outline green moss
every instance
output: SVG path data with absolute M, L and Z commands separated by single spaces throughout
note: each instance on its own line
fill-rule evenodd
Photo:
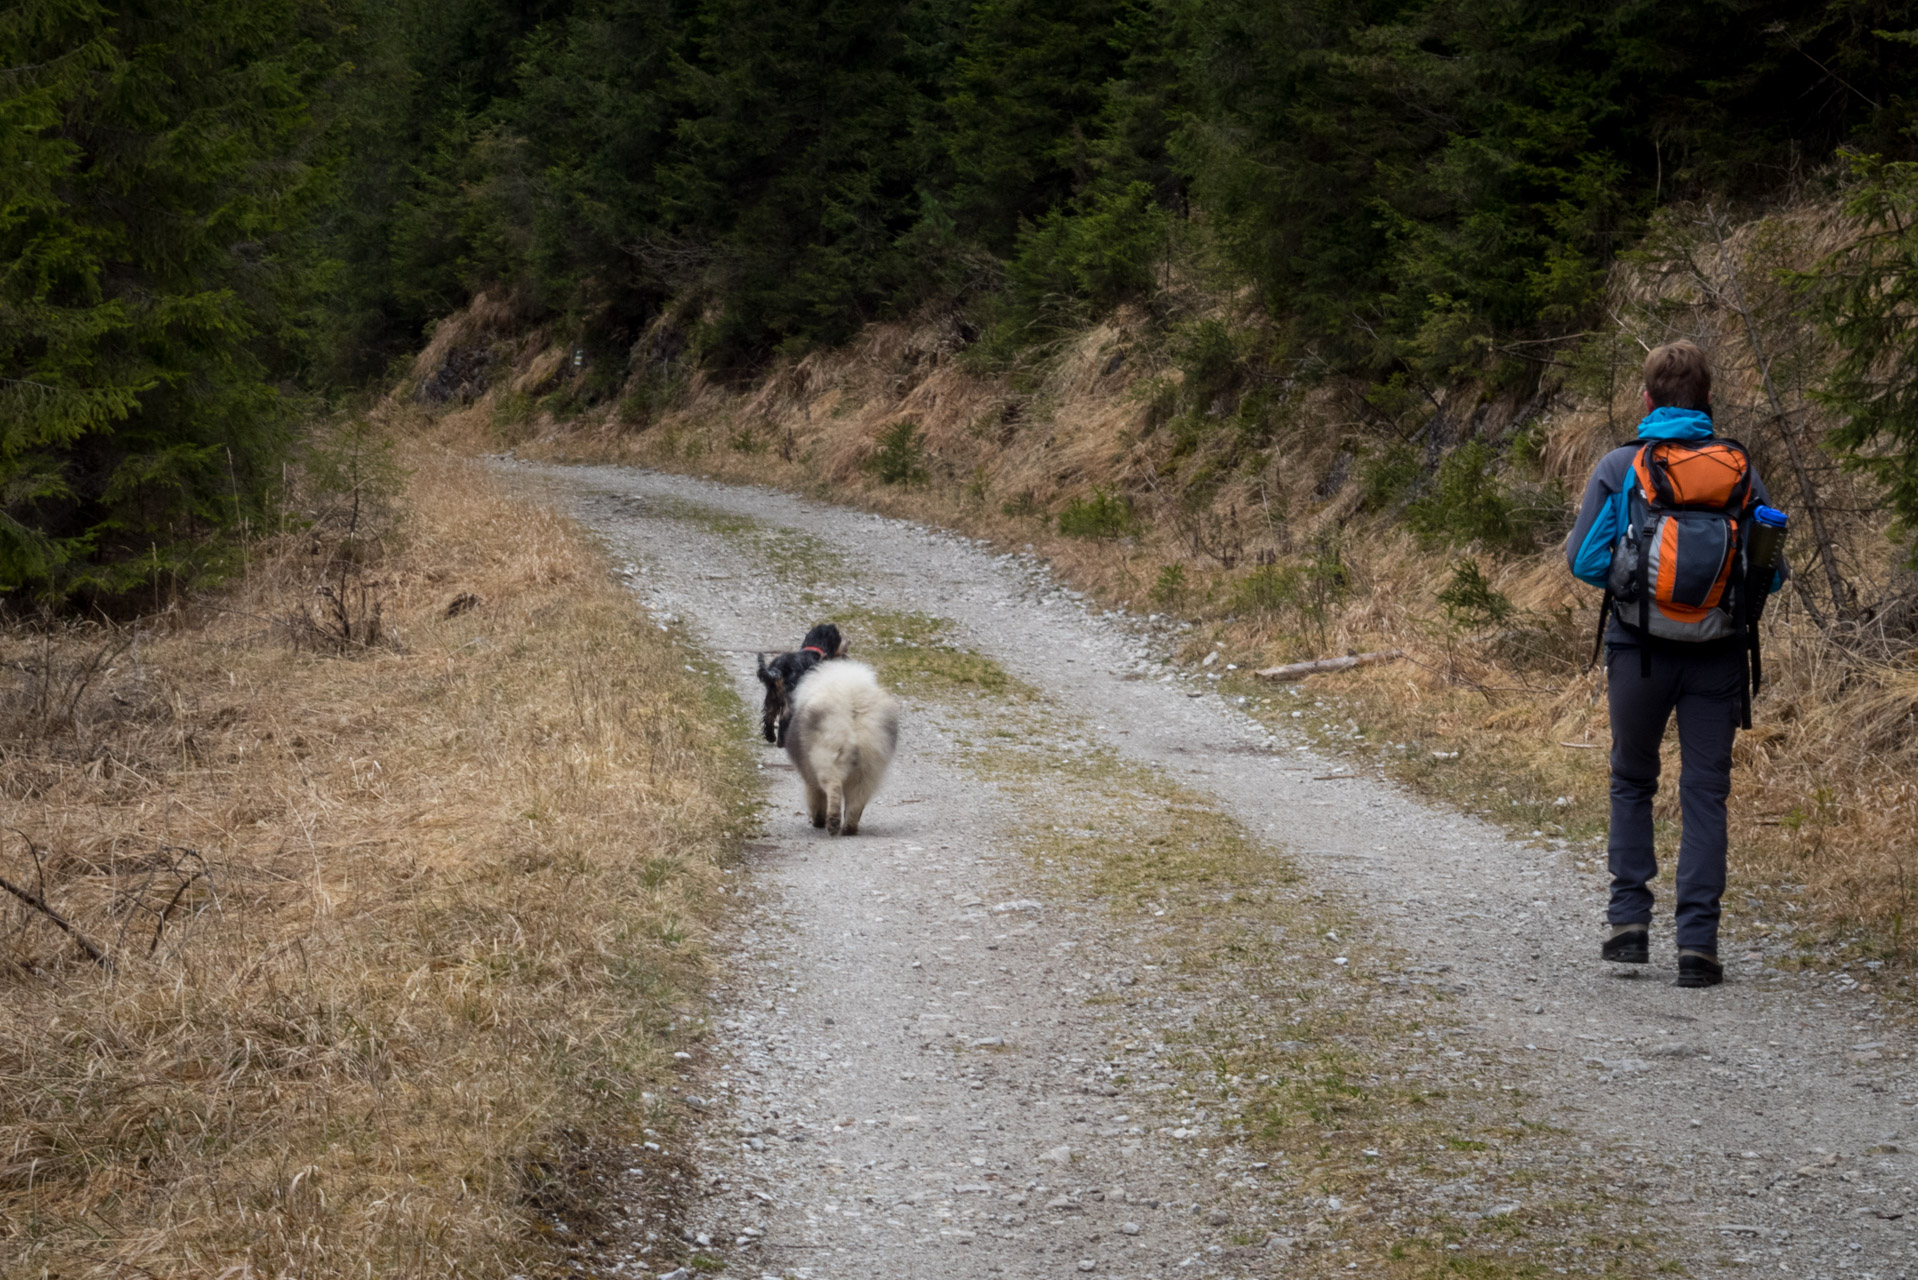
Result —
M 1035 696 L 1033 690 L 1009 676 L 996 662 L 949 639 L 950 621 L 921 613 L 841 608 L 834 616 L 848 642 L 850 655 L 873 666 L 885 682 L 895 690 L 913 697 L 943 697 L 955 694 L 971 694 L 993 698 L 1023 700 Z

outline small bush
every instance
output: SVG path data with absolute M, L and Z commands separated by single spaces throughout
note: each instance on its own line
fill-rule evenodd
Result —
M 616 408 L 616 417 L 618 422 L 626 426 L 642 427 L 651 423 L 653 415 L 651 399 L 642 383 L 639 388 L 621 397 Z
M 1026 490 L 1005 501 L 1001 505 L 1002 514 L 1015 518 L 1040 516 L 1039 507 L 1031 490 Z
M 924 449 L 919 439 L 917 425 L 909 419 L 902 419 L 891 426 L 880 436 L 877 449 L 868 462 L 867 467 L 882 483 L 912 485 L 925 483 L 929 477 L 924 462 Z
M 976 371 L 1010 372 L 1015 386 L 1041 379 L 1036 367 L 1065 337 L 1085 325 L 1095 315 L 1129 299 L 1152 293 L 1165 262 L 1173 223 L 1147 183 L 1137 182 L 1120 191 L 1095 193 L 1041 216 L 1036 223 L 1022 220 L 1013 252 L 1004 269 L 1004 287 L 979 299 L 969 310 L 980 337 L 965 348 L 961 358 Z
M 569 381 L 554 391 L 538 399 L 536 406 L 538 410 L 548 413 L 557 421 L 563 422 L 575 419 L 585 408 L 576 383 Z
M 1443 459 L 1432 487 L 1406 509 L 1406 522 L 1427 545 L 1457 545 L 1474 543 L 1515 552 L 1529 549 L 1533 542 L 1531 514 L 1514 501 L 1495 473 L 1498 458 L 1493 449 L 1474 440 L 1458 447 Z
M 597 406 L 617 397 L 626 378 L 627 367 L 623 352 L 600 349 L 591 351 L 578 378 L 577 395 L 584 405 Z
M 1072 500 L 1057 517 L 1058 532 L 1066 536 L 1084 538 L 1112 538 L 1124 536 L 1136 531 L 1137 521 L 1130 499 L 1123 495 L 1114 494 L 1102 488 L 1096 488 L 1089 497 Z
M 1241 579 L 1231 594 L 1231 608 L 1237 613 L 1268 615 L 1292 614 L 1301 626 L 1310 626 L 1324 644 L 1327 623 L 1334 608 L 1351 592 L 1352 578 L 1335 543 L 1322 543 L 1313 558 L 1301 562 L 1261 565 Z
M 617 416 L 621 423 L 637 429 L 650 425 L 682 399 L 689 382 L 685 374 L 677 365 L 657 365 L 650 367 L 628 383 L 626 392 L 618 401 Z
M 531 423 L 537 415 L 537 403 L 534 397 L 522 392 L 508 390 L 501 393 L 496 400 L 492 412 L 492 424 L 497 434 L 509 442 L 516 437 L 519 429 Z
M 1174 607 L 1183 600 L 1188 587 L 1187 578 L 1182 565 L 1169 564 L 1161 567 L 1149 594 L 1151 602 L 1163 608 Z
M 1217 399 L 1236 390 L 1245 377 L 1240 351 L 1229 326 L 1217 319 L 1205 319 L 1180 327 L 1169 342 L 1169 354 L 1182 375 L 1181 397 L 1188 412 L 1203 415 Z
M 766 446 L 765 440 L 749 426 L 741 426 L 729 435 L 728 446 L 734 452 L 751 455 L 762 452 Z
M 1275 614 L 1293 606 L 1300 597 L 1301 572 L 1299 566 L 1292 564 L 1269 564 L 1256 568 L 1234 586 L 1230 599 L 1233 612 L 1248 614 Z
M 962 493 L 967 503 L 984 504 L 989 492 L 989 477 L 986 468 L 982 465 L 975 467 L 972 475 L 963 487 Z
M 1077 210 L 1055 210 L 1024 226 L 1006 274 L 1015 305 L 1036 319 L 1058 319 L 1073 315 L 1076 302 L 1102 309 L 1151 290 L 1165 257 L 1170 221 L 1146 183 L 1138 182 L 1117 193 L 1098 193 Z
M 1474 559 L 1461 559 L 1454 567 L 1449 584 L 1437 596 L 1447 615 L 1456 626 L 1478 629 L 1499 625 L 1512 615 L 1514 607 L 1508 597 L 1493 588 Z
M 1359 471 L 1366 507 L 1374 511 L 1388 510 L 1402 500 L 1418 483 L 1422 469 L 1418 447 L 1405 442 L 1395 442 L 1365 459 Z

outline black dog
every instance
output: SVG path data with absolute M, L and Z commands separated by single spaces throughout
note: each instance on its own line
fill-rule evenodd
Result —
M 827 622 L 814 626 L 807 634 L 800 650 L 780 654 L 769 663 L 763 653 L 758 655 L 758 677 L 767 690 L 762 711 L 762 732 L 768 743 L 783 747 L 792 713 L 791 700 L 793 691 L 803 676 L 824 660 L 846 656 L 846 644 L 836 626 Z

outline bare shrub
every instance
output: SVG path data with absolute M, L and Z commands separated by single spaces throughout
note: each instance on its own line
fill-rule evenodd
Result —
M 295 646 L 339 654 L 362 652 L 394 641 L 384 624 L 386 586 L 375 574 L 399 535 L 397 497 L 406 482 L 405 470 L 396 459 L 396 440 L 383 418 L 353 413 L 317 428 L 305 446 L 283 513 L 283 540 L 291 539 L 304 550 L 304 558 L 281 556 L 277 565 L 294 579 L 286 585 L 304 597 L 277 611 L 279 625 Z
M 10 736 L 45 736 L 61 730 L 73 731 L 81 725 L 83 701 L 103 676 L 112 674 L 114 664 L 136 643 L 137 631 L 111 626 L 43 618 L 33 626 L 15 630 L 0 665 L 15 678 L 0 684 L 0 716 L 5 718 Z

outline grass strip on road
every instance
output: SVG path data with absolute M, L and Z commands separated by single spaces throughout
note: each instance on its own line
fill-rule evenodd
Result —
M 1254 837 L 1210 801 L 1101 746 L 1070 713 L 1029 701 L 979 709 L 985 728 L 965 749 L 970 764 L 1022 812 L 1013 836 L 1056 895 L 1101 900 L 1112 926 L 1101 948 L 1123 964 L 1095 981 L 1090 1002 L 1111 1018 L 1111 1082 L 1152 1100 L 1156 1139 L 1187 1149 L 1215 1168 L 1209 1197 L 1229 1214 L 1222 1245 L 1267 1260 L 1280 1250 L 1288 1275 L 1378 1274 L 1401 1277 L 1643 1274 L 1658 1264 L 1659 1231 L 1632 1191 L 1598 1175 L 1588 1151 L 1528 1116 L 1527 1070 L 1483 1028 L 1466 1024 L 1454 1000 L 1461 975 L 1424 972 L 1395 953 L 1354 903 L 1310 885 L 1281 851 Z

